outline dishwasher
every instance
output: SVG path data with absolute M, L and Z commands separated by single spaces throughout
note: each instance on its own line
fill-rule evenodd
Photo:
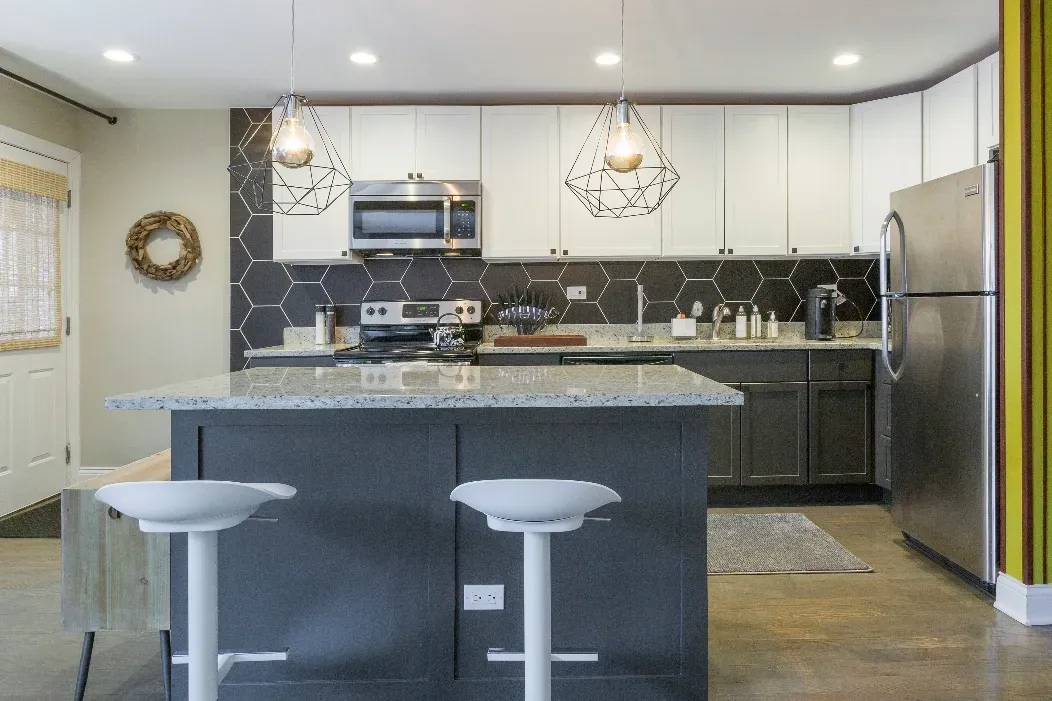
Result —
M 625 352 L 623 353 L 566 355 L 562 356 L 561 363 L 563 365 L 674 365 L 674 355 L 669 353 Z

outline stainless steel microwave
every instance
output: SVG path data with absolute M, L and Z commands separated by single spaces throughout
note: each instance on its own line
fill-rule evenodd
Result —
M 353 183 L 349 191 L 350 209 L 351 249 L 363 255 L 394 254 L 438 254 L 481 255 L 482 190 L 480 181 L 441 181 L 407 180 L 403 181 L 361 181 Z

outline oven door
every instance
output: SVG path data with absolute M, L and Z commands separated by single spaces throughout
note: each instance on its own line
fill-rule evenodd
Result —
M 350 197 L 351 246 L 354 251 L 379 253 L 403 251 L 430 252 L 457 251 L 480 251 L 479 235 L 480 197 L 437 195 L 386 197 L 363 195 Z

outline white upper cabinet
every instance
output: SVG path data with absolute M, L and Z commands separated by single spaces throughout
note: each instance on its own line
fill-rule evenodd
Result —
M 846 106 L 789 106 L 788 111 L 788 244 L 790 254 L 840 254 L 850 252 L 849 180 L 850 176 L 850 108 Z
M 851 223 L 853 252 L 872 253 L 878 251 L 880 228 L 890 208 L 890 193 L 922 182 L 922 93 L 906 95 L 858 104 L 851 107 Z
M 725 202 L 726 229 L 725 240 L 728 254 L 743 255 L 781 255 L 787 253 L 787 207 L 788 185 L 787 107 L 783 106 L 728 106 L 725 110 L 726 165 Z
M 999 130 L 1000 126 L 1000 56 L 998 52 L 978 63 L 978 75 L 977 98 L 978 109 L 977 120 L 977 152 L 978 162 L 982 163 L 988 160 L 988 150 L 999 144 L 1000 140 Z
M 967 169 L 977 164 L 977 66 L 972 66 L 924 92 L 923 131 L 923 180 L 928 181 Z
M 416 172 L 429 180 L 479 180 L 481 171 L 480 160 L 480 107 L 425 106 L 417 108 L 416 121 Z
M 489 258 L 553 258 L 558 255 L 561 181 L 559 167 L 559 108 L 552 106 L 482 107 L 482 184 L 483 188 L 482 227 L 483 255 Z
M 559 251 L 560 257 L 583 258 L 649 258 L 661 255 L 661 216 L 656 212 L 651 215 L 616 218 L 593 217 L 581 201 L 563 184 L 602 108 L 597 106 L 559 106 L 560 134 L 560 168 L 559 172 L 561 241 Z M 655 139 L 660 141 L 661 121 L 661 109 L 657 106 L 638 106 L 637 110 Z M 649 149 L 644 154 L 643 166 L 656 164 L 658 160 L 656 153 Z M 635 184 L 635 175 L 630 173 L 618 177 L 626 186 Z M 578 167 L 590 167 L 583 160 L 591 161 L 593 153 L 581 153 L 582 162 Z
M 349 256 L 349 211 L 348 198 L 345 192 L 319 215 L 288 215 L 274 214 L 273 219 L 273 258 L 278 262 L 352 262 Z M 314 108 L 345 167 L 349 167 L 350 146 L 350 107 L 325 107 Z M 290 185 L 310 185 L 310 174 L 307 169 L 281 169 L 280 176 Z M 307 129 L 313 133 L 317 147 L 316 158 L 320 158 L 321 140 L 311 120 L 307 120 Z M 280 115 L 275 115 L 275 123 L 280 119 Z
M 414 176 L 430 180 L 478 180 L 480 176 L 480 107 L 399 106 L 387 107 L 368 106 L 351 108 L 351 127 L 352 179 L 357 180 L 404 180 Z
M 720 106 L 673 105 L 662 107 L 662 147 L 681 179 L 661 205 L 662 229 L 662 255 L 679 257 L 720 255 L 724 247 L 724 108 Z

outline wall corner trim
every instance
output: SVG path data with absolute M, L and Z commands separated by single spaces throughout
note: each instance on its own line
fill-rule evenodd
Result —
M 996 595 L 994 607 L 1006 615 L 1027 626 L 1044 625 L 1052 625 L 1052 585 L 1045 584 L 1035 585 L 1026 585 L 1013 577 L 1004 573 L 999 573 L 996 582 Z

